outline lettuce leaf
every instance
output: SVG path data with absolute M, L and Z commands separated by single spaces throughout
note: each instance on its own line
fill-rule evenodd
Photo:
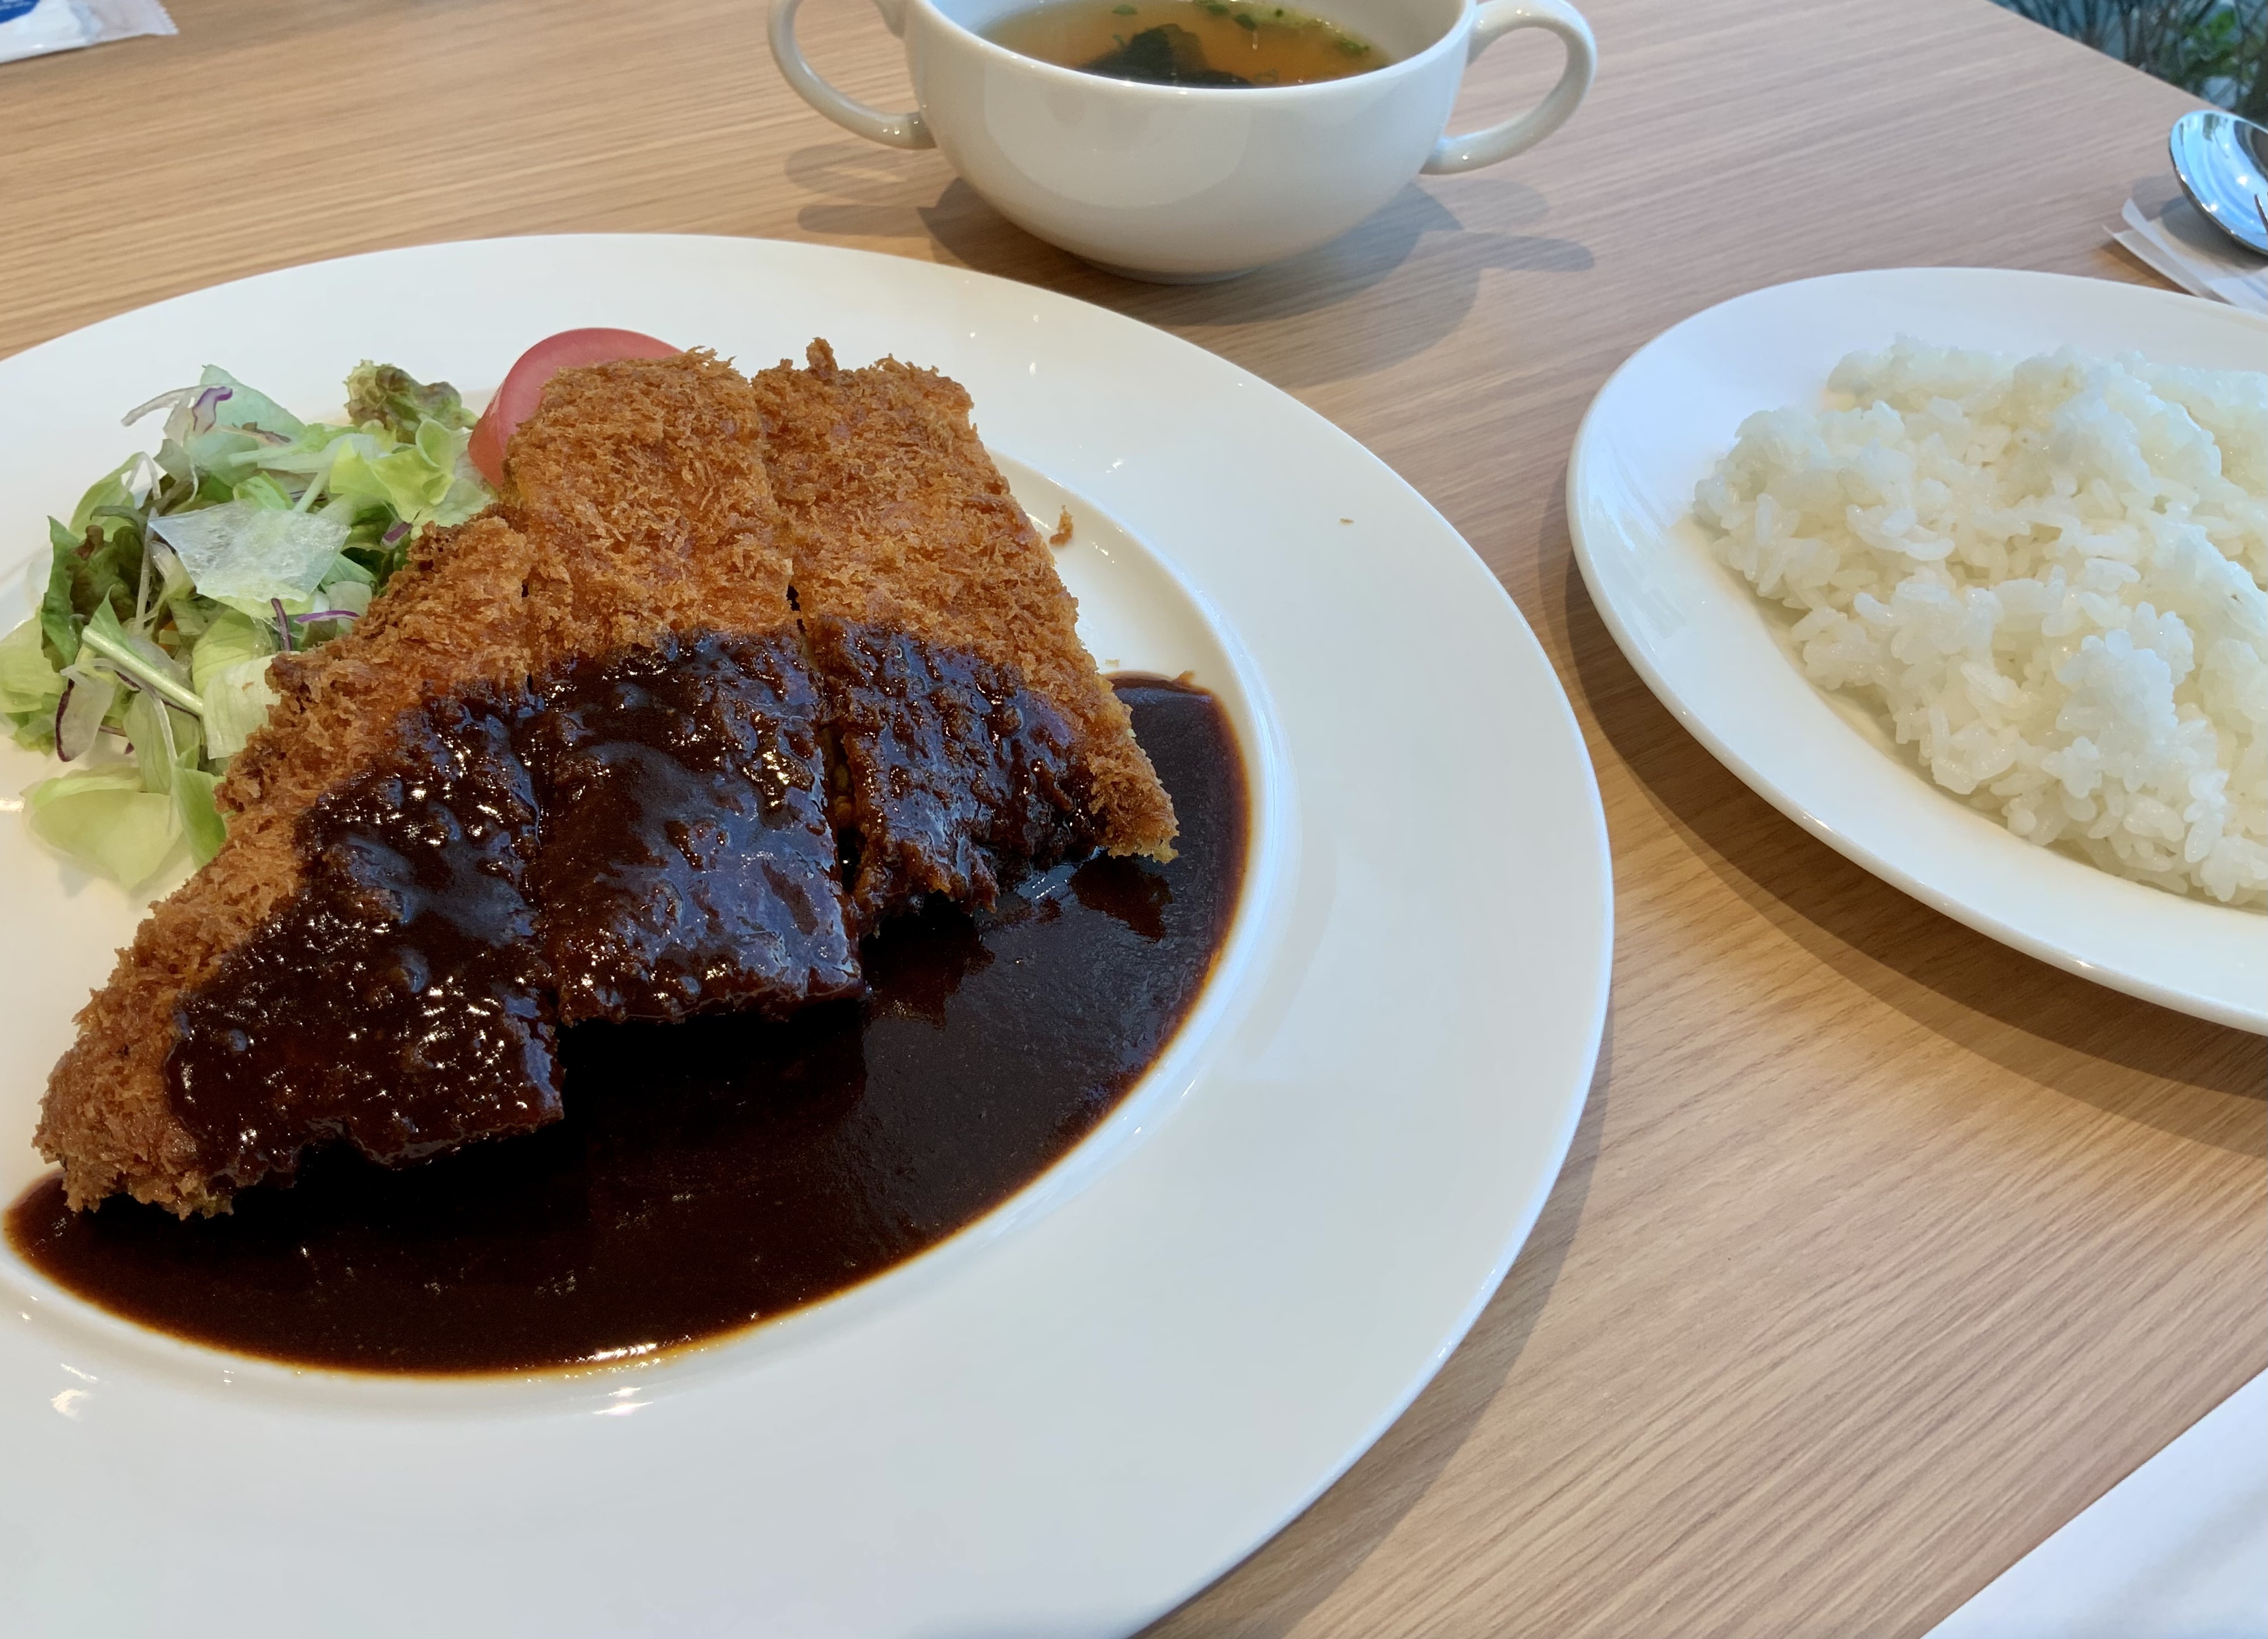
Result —
M 329 589 L 345 583 L 353 583 L 364 588 L 366 593 L 375 589 L 378 578 L 372 570 L 342 551 L 325 576 L 325 589 L 321 596 L 328 600 L 332 594 Z M 325 606 L 345 606 L 327 602 Z
M 158 717 L 165 708 L 147 694 L 136 690 L 126 703 L 122 726 L 130 743 L 137 774 L 145 790 L 159 794 L 171 794 L 173 763 L 164 739 L 165 727 Z
M 0 710 L 12 717 L 44 712 L 51 716 L 63 691 L 63 681 L 44 650 L 41 625 L 36 618 L 22 621 L 0 640 Z
M 429 521 L 438 527 L 450 527 L 466 522 L 491 504 L 496 497 L 465 455 L 460 454 L 455 478 Z
M 239 481 L 233 487 L 232 498 L 269 510 L 287 511 L 293 509 L 294 500 L 271 475 L 264 472 L 255 472 L 247 478 Z
M 256 468 L 261 456 L 274 445 L 240 428 L 217 427 L 208 431 L 192 434 L 181 443 L 189 466 L 195 473 L 232 488 L 241 475 Z
M 179 770 L 200 765 L 202 739 L 197 719 L 166 705 L 147 692 L 136 691 L 124 708 L 122 726 L 130 744 L 144 790 L 166 795 L 173 790 Z
M 175 774 L 173 792 L 176 820 L 188 842 L 194 864 L 201 867 L 216 855 L 226 839 L 226 824 L 213 798 L 219 777 L 195 767 L 183 767 Z
M 0 715 L 12 738 L 31 750 L 52 751 L 55 710 L 64 685 L 47 653 L 37 616 L 24 620 L 0 642 Z
M 52 710 L 45 712 L 13 712 L 0 710 L 0 722 L 4 722 L 9 736 L 26 749 L 41 753 L 51 752 L 54 745 L 54 714 Z
M 138 770 L 132 764 L 113 764 L 70 773 L 33 784 L 24 792 L 25 814 L 33 834 L 48 845 L 95 871 L 133 887 L 149 879 L 171 853 L 179 831 L 174 798 L 144 790 Z
M 202 695 L 205 704 L 204 731 L 207 753 L 216 759 L 234 756 L 265 723 L 269 711 L 280 697 L 269 682 L 270 656 L 220 667 L 210 674 Z
M 213 678 L 226 668 L 251 659 L 264 660 L 279 650 L 278 636 L 272 622 L 254 620 L 240 612 L 227 608 L 218 614 L 204 635 L 198 639 L 190 654 L 191 687 L 202 696 L 208 692 Z
M 156 474 L 148 456 L 137 452 L 89 488 L 74 510 L 68 527 L 77 545 L 91 525 L 99 524 L 107 536 L 127 526 L 128 519 L 114 515 L 121 512 L 138 512 L 145 503 Z M 99 519 L 98 512 L 114 514 Z
M 452 430 L 431 420 L 419 424 L 415 440 L 384 450 L 370 435 L 355 435 L 339 441 L 339 451 L 330 467 L 328 488 L 335 499 L 372 503 L 389 508 L 401 522 L 415 526 L 432 520 L 456 485 L 458 459 L 469 440 L 468 430 Z
M 367 579 L 342 577 L 328 583 L 320 590 L 316 601 L 323 610 L 339 612 L 357 619 L 366 614 L 372 599 L 372 583 Z
M 152 518 L 151 528 L 178 556 L 201 595 L 257 607 L 271 599 L 303 603 L 316 590 L 348 539 L 348 526 L 335 518 L 314 513 L 274 510 L 244 500 L 232 500 L 222 504 Z
M 254 621 L 239 612 L 230 610 L 220 614 L 191 651 L 191 684 L 203 702 L 202 732 L 206 754 L 217 758 L 234 755 L 258 728 L 278 697 L 267 680 L 269 665 L 279 644 L 274 627 Z
M 219 367 L 208 364 L 201 372 L 199 386 L 227 388 L 226 396 L 212 401 L 210 408 L 216 425 L 225 428 L 254 428 L 284 440 L 298 438 L 307 425 L 268 396 L 249 386 Z

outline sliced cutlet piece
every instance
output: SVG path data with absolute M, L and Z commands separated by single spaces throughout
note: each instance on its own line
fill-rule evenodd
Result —
M 772 481 L 792 555 L 795 592 L 847 783 L 837 792 L 836 821 L 857 834 L 860 854 L 851 896 L 861 928 L 932 895 L 982 905 L 1020 871 L 1092 849 L 1170 859 L 1175 827 L 1171 802 L 1132 733 L 1130 718 L 1077 637 L 1075 602 L 1062 585 L 1048 550 L 975 433 L 968 394 L 949 379 L 887 359 L 863 370 L 842 370 L 822 340 L 811 345 L 806 371 L 785 363 L 755 377 Z
M 489 518 L 427 539 L 355 631 L 306 656 L 279 657 L 270 673 L 283 697 L 219 788 L 231 833 L 218 855 L 148 917 L 78 1019 L 79 1036 L 52 1072 L 36 1140 L 79 1207 L 121 1190 L 185 1215 L 221 1207 L 232 1191 L 274 1172 L 289 1176 L 305 1146 L 343 1138 L 380 1161 L 405 1161 L 480 1137 L 529 1130 L 560 1113 L 543 964 L 534 950 L 524 876 L 537 816 L 509 734 L 528 669 L 534 613 L 563 591 L 526 540 L 501 519 Z
M 787 561 L 764 531 L 768 500 L 747 435 L 755 413 L 746 382 L 712 359 L 693 357 L 563 377 L 514 446 L 520 481 L 505 508 L 429 538 L 349 635 L 273 668 L 282 699 L 221 785 L 231 834 L 219 855 L 145 921 L 51 1077 L 38 1138 L 77 1207 L 122 1190 L 184 1214 L 223 1207 L 232 1190 L 294 1170 L 305 1148 L 341 1140 L 389 1165 L 541 1125 L 561 1114 L 554 1018 L 674 1018 L 705 1005 L 786 1007 L 858 985 L 818 755 L 818 702 L 786 599 Z
M 821 750 L 821 705 L 788 596 L 788 559 L 776 540 L 776 511 L 758 445 L 758 408 L 744 378 L 705 352 L 562 371 L 507 451 L 505 511 L 572 586 L 566 627 L 546 635 L 552 662 L 534 683 L 538 704 L 519 735 L 546 820 L 529 878 L 564 1024 L 587 1018 L 670 1020 L 716 1007 L 780 1013 L 862 988 L 856 943 L 848 930 Z

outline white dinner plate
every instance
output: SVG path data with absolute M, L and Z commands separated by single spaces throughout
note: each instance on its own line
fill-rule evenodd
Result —
M 1758 409 L 1822 402 L 1828 374 L 1845 355 L 1908 334 L 1933 342 L 2030 355 L 2070 344 L 2097 354 L 2139 350 L 2160 361 L 2212 368 L 2268 369 L 2268 320 L 2180 295 L 2108 282 L 2009 270 L 1927 268 L 1851 273 L 1779 285 L 1733 299 L 1678 324 L 1633 355 L 1601 390 L 1582 423 L 1568 473 L 1568 515 L 1580 570 L 1604 620 L 1633 665 L 1685 726 L 1748 784 L 1824 842 L 1926 903 L 2010 945 L 2106 985 L 2218 1022 L 2268 1033 L 2268 917 L 2114 877 L 2073 856 L 2022 842 L 1995 820 L 1938 790 L 1891 739 L 1888 722 L 1815 688 L 1785 645 L 1785 622 L 1712 555 L 1691 512 L 1695 487 L 1732 446 L 1739 423 Z
M 129 312 L 0 363 L 0 563 L 43 552 L 43 519 L 135 445 L 118 413 L 217 362 L 306 413 L 335 413 L 343 371 L 369 356 L 486 393 L 527 342 L 574 325 L 626 326 L 765 364 L 825 334 L 847 364 L 889 352 L 958 377 L 1025 503 L 1049 520 L 1067 496 L 1079 532 L 1062 563 L 1104 665 L 1195 675 L 1229 702 L 1254 787 L 1252 858 L 1230 946 L 1183 1033 L 1115 1115 L 1033 1188 L 939 1248 L 828 1304 L 641 1367 L 444 1381 L 297 1371 L 180 1343 L 107 1316 L 0 1255 L 0 1630 L 11 1635 L 898 1635 L 938 1639 L 1123 1633 L 1184 1599 L 1284 1524 L 1376 1437 L 1443 1361 L 1504 1273 L 1550 1190 L 1586 1094 L 1604 1017 L 1611 890 L 1602 810 L 1576 724 L 1543 653 L 1504 592 L 1447 523 L 1379 460 L 1298 403 L 1218 357 L 1104 310 L 968 271 L 810 246 L 719 239 L 585 236 L 432 246 L 280 271 Z M 27 1144 L 46 1072 L 137 913 L 123 893 L 58 866 L 9 818 L 0 827 L 0 1184 L 10 1199 L 40 1171 Z M 9 750 L 0 783 L 11 795 L 44 765 Z

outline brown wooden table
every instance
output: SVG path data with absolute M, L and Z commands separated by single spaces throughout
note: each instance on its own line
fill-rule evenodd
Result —
M 1157 1630 L 1169 1635 L 1848 1635 L 1919 1634 L 2268 1363 L 2268 1150 L 2262 1042 L 2102 990 L 1980 937 L 1877 881 L 1783 820 L 1685 735 L 1620 658 L 1572 564 L 1561 483 L 1579 414 L 1610 369 L 1657 330 L 1731 294 L 1799 276 L 1895 264 L 1989 264 L 2142 280 L 2100 232 L 2134 181 L 2164 172 L 2163 133 L 2191 99 L 1977 0 L 1587 0 L 1604 65 L 1590 102 L 1539 151 L 1484 173 L 1415 184 L 1344 241 L 1289 265 L 1209 289 L 1146 288 L 1100 274 L 1008 226 L 937 157 L 868 147 L 809 113 L 776 78 L 753 0 L 571 7 L 530 0 L 174 0 L 180 34 L 0 68 L 0 355 L 157 297 L 300 261 L 421 240 L 552 230 L 667 230 L 812 239 L 964 264 L 1057 289 L 1164 326 L 1283 386 L 1369 444 L 1446 512 L 1509 588 L 1557 665 L 1596 759 L 1616 857 L 1619 952 L 1606 1050 L 1571 1158 L 1524 1255 L 1462 1349 L 1397 1426 L 1301 1519 Z M 804 21 L 814 60 L 855 93 L 904 106 L 896 48 L 858 0 L 817 0 Z M 1518 40 L 1486 58 L 1463 99 L 1469 122 L 1528 101 L 1556 70 L 1556 52 Z

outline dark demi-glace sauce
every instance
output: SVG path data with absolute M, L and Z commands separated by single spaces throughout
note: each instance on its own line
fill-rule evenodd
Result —
M 711 1016 L 674 1025 L 585 1024 L 561 1036 L 566 1119 L 549 1128 L 394 1172 L 338 1149 L 313 1157 L 292 1187 L 246 1190 L 229 1216 L 184 1222 L 122 1199 L 73 1215 L 55 1178 L 35 1186 L 8 1213 L 9 1240 L 51 1279 L 104 1307 L 164 1330 L 225 1348 L 310 1364 L 416 1372 L 493 1371 L 609 1359 L 715 1335 L 828 1296 L 930 1247 L 1018 1191 L 1094 1128 L 1170 1040 L 1203 986 L 1233 916 L 1244 867 L 1248 818 L 1243 768 L 1227 718 L 1211 695 L 1153 679 L 1116 683 L 1177 811 L 1182 828 L 1172 864 L 1096 859 L 1027 880 L 983 915 L 940 911 L 891 922 L 865 946 L 870 993 L 774 1023 L 752 1016 Z

